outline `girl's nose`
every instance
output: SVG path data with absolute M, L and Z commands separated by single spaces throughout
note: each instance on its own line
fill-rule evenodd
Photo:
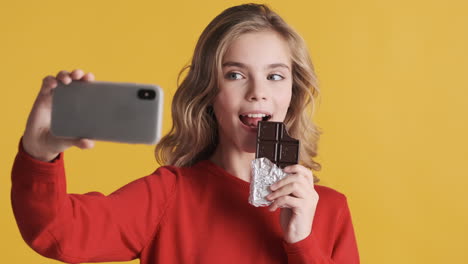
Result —
M 245 98 L 249 101 L 254 101 L 267 100 L 268 97 L 266 84 L 261 82 L 261 81 L 252 80 L 250 84 L 249 83 L 249 88 Z

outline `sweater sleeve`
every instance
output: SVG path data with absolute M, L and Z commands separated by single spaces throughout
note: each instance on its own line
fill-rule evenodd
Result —
M 358 264 L 360 263 L 357 245 L 356 241 L 349 208 L 345 197 L 343 196 L 341 207 L 337 219 L 330 219 L 330 221 L 336 221 L 336 226 L 331 230 L 327 230 L 331 243 L 331 254 L 325 251 L 323 245 L 324 241 L 319 241 L 313 230 L 308 237 L 298 242 L 290 244 L 285 241 L 282 242 L 288 256 L 288 264 Z
M 64 163 L 64 154 L 62 153 L 52 162 L 43 162 L 35 159 L 23 150 L 21 140 L 12 170 L 12 182 L 11 199 L 13 211 L 22 236 L 28 245 L 41 255 L 69 263 L 113 261 L 124 261 L 137 258 L 142 250 L 153 236 L 175 191 L 176 177 L 166 167 L 161 167 L 153 174 L 130 183 L 107 196 L 97 192 L 93 192 L 81 195 L 77 194 L 67 194 L 66 189 Z

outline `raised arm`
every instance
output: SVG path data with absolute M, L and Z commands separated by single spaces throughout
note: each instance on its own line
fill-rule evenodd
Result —
M 73 80 L 88 82 L 94 80 L 93 73 L 84 74 L 83 70 L 76 70 L 70 73 L 66 71 L 60 71 L 56 77 L 50 75 L 44 78 L 42 86 L 31 110 L 12 170 L 12 186 L 11 197 L 14 214 L 21 233 L 25 241 L 35 250 L 44 256 L 72 263 L 82 262 L 130 260 L 138 256 L 139 252 L 151 237 L 167 207 L 174 192 L 175 175 L 167 169 L 161 168 L 152 175 L 133 182 L 108 196 L 96 192 L 83 195 L 67 194 L 63 156 L 63 152 L 68 148 L 74 146 L 85 149 L 93 146 L 93 141 L 86 139 L 64 139 L 53 136 L 50 132 L 52 94 L 59 81 L 68 84 Z
M 64 167 L 63 152 L 52 162 L 45 162 L 35 159 L 23 150 L 20 144 L 20 149 L 16 157 L 12 172 L 12 186 L 11 197 L 13 210 L 20 231 L 27 244 L 40 254 L 47 257 L 71 263 L 105 261 L 121 261 L 130 260 L 138 257 L 140 252 L 152 237 L 169 204 L 175 192 L 175 174 L 163 167 L 159 168 L 154 174 L 137 180 L 127 185 L 107 196 L 97 192 L 88 193 L 83 195 L 75 194 L 67 194 Z

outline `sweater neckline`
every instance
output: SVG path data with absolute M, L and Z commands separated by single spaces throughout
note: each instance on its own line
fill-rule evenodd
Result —
M 223 177 L 237 185 L 238 185 L 248 190 L 250 189 L 250 183 L 235 176 L 213 162 L 207 159 L 208 160 L 204 160 L 200 161 L 200 165 L 210 168 L 210 170 L 208 170 L 213 176 L 217 176 L 222 175 Z

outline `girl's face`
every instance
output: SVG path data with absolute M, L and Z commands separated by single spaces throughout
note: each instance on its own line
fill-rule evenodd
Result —
M 231 43 L 223 59 L 222 70 L 219 74 L 219 91 L 213 103 L 214 112 L 218 122 L 220 144 L 225 148 L 233 148 L 239 152 L 255 152 L 256 146 L 257 122 L 263 120 L 283 122 L 290 104 L 292 92 L 291 56 L 287 42 L 277 33 L 270 31 L 245 33 Z

